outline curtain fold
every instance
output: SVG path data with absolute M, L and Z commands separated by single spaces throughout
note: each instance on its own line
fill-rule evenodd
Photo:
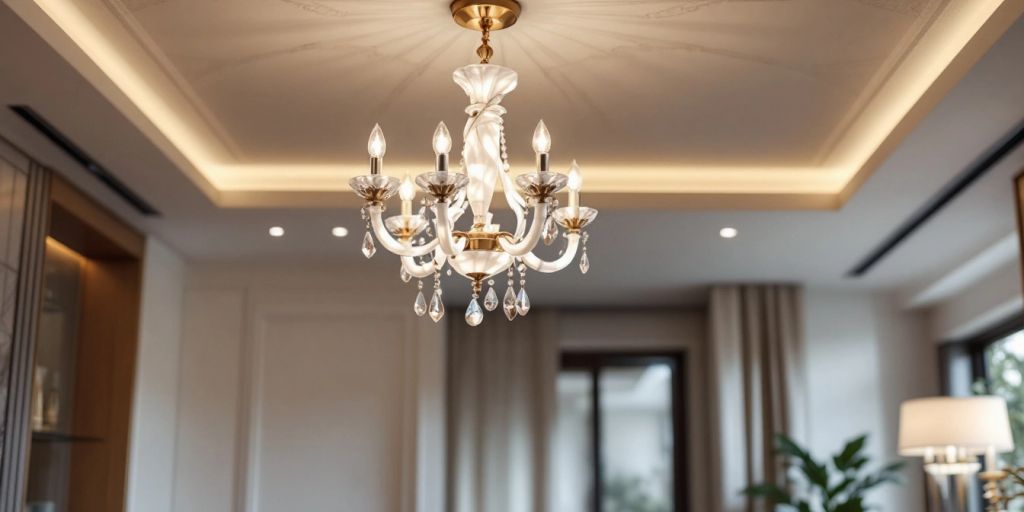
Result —
M 553 512 L 550 506 L 551 444 L 555 418 L 555 387 L 559 362 L 557 320 L 554 312 L 536 311 L 511 323 L 494 317 L 477 327 L 470 327 L 459 317 L 453 316 L 449 324 L 448 361 L 448 512 Z
M 754 503 L 739 493 L 750 484 L 769 481 L 781 483 L 786 476 L 773 455 L 773 438 L 778 432 L 802 441 L 806 433 L 806 408 L 803 349 L 801 290 L 797 287 L 781 285 L 759 285 L 755 286 L 721 286 L 712 288 L 709 310 L 709 381 L 711 396 L 711 476 L 714 510 L 722 512 L 768 512 L 764 503 Z

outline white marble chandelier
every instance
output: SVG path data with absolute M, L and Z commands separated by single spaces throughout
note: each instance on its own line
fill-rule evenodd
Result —
M 492 311 L 501 306 L 509 321 L 530 311 L 530 300 L 525 288 L 527 268 L 544 274 L 560 271 L 572 263 L 582 243 L 583 249 L 578 268 L 585 274 L 590 265 L 586 250 L 587 233 L 583 231 L 597 216 L 597 210 L 579 205 L 582 177 L 575 160 L 566 175 L 549 168 L 550 135 L 542 120 L 533 133 L 533 148 L 537 157 L 537 170 L 512 178 L 507 153 L 501 100 L 517 87 L 518 73 L 508 68 L 488 63 L 494 52 L 489 45 L 490 32 L 511 26 L 518 18 L 521 6 L 514 0 L 456 0 L 451 6 L 454 19 L 459 25 L 482 32 L 483 43 L 477 51 L 482 62 L 457 69 L 452 77 L 470 98 L 459 171 L 449 170 L 448 161 L 453 139 L 444 123 L 439 124 L 432 139 L 436 158 L 435 171 L 402 180 L 382 174 L 382 161 L 387 146 L 380 126 L 375 126 L 369 138 L 370 174 L 350 179 L 350 186 L 365 202 L 362 212 L 368 226 L 361 250 L 368 259 L 374 255 L 377 243 L 401 258 L 401 278 L 405 281 L 433 277 L 434 289 L 428 304 L 420 280 L 414 304 L 415 313 L 439 321 L 445 314 L 440 277 L 446 265 L 472 282 L 472 297 L 465 314 L 466 322 L 474 327 L 482 322 L 485 310 Z M 506 202 L 517 220 L 514 231 L 503 231 L 492 222 L 491 203 L 499 179 Z M 560 226 L 567 244 L 556 261 L 544 261 L 532 252 L 542 239 L 548 246 L 557 240 Z M 507 289 L 500 303 L 491 278 L 507 271 Z M 401 201 L 401 213 L 384 218 L 385 203 L 397 193 Z M 468 209 L 472 214 L 472 226 L 466 231 L 455 227 Z M 568 185 L 568 206 L 560 208 L 555 195 Z M 417 186 L 424 193 L 418 213 L 412 212 Z M 485 281 L 489 285 L 481 307 L 480 297 Z

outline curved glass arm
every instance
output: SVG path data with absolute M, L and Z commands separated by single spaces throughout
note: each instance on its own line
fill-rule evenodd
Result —
M 575 233 L 566 234 L 568 240 L 568 244 L 564 253 L 556 260 L 550 262 L 542 260 L 536 256 L 531 252 L 520 257 L 527 266 L 535 271 L 543 273 L 553 273 L 561 270 L 568 266 L 574 259 L 578 249 L 581 234 Z
M 533 220 L 529 231 L 524 238 L 517 243 L 510 242 L 504 238 L 498 238 L 498 242 L 504 251 L 509 254 L 517 257 L 526 255 L 536 246 L 542 234 L 544 224 L 547 214 L 548 203 L 539 201 L 535 207 Z
M 443 266 L 447 257 L 441 251 L 437 251 L 432 260 L 424 264 L 418 264 L 413 257 L 401 257 L 402 265 L 406 272 L 415 278 L 424 278 L 431 275 Z
M 372 228 L 376 237 L 383 247 L 389 251 L 400 256 L 405 256 L 410 257 L 421 256 L 429 253 L 437 247 L 438 243 L 436 239 L 419 246 L 413 246 L 408 242 L 401 242 L 393 238 L 384 225 L 382 217 L 383 207 L 379 205 L 372 205 L 367 208 L 370 215 Z
M 446 256 L 452 257 L 460 255 L 465 245 L 464 239 L 460 244 L 456 244 L 452 234 L 452 222 L 449 212 L 449 206 L 447 202 L 439 202 L 434 206 L 436 219 L 435 226 L 437 234 L 435 239 L 438 243 L 440 248 Z
M 514 234 L 514 239 L 521 239 L 526 228 L 525 217 L 526 202 L 518 192 L 516 186 L 506 170 L 500 174 L 507 203 L 514 213 L 516 218 L 516 228 Z

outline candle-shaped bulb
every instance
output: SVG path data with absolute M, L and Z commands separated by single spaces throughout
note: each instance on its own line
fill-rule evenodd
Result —
M 412 201 L 415 197 L 415 192 L 416 192 L 414 184 L 411 178 L 407 174 L 399 188 L 399 196 L 402 201 Z
M 582 190 L 583 179 L 580 168 L 575 159 L 573 160 L 568 173 L 568 181 L 567 185 L 570 191 L 574 192 L 578 192 Z
M 443 121 L 438 124 L 433 136 L 433 148 L 436 156 L 447 155 L 451 150 L 452 144 L 452 139 L 449 131 L 444 122 Z
M 370 135 L 368 143 L 368 149 L 369 155 L 373 158 L 382 158 L 386 151 L 386 142 L 383 133 L 379 124 L 376 124 Z
M 533 149 L 538 155 L 549 153 L 551 148 L 551 136 L 543 120 L 541 120 L 535 129 L 533 136 Z
M 415 187 L 410 177 L 407 174 L 399 188 L 399 196 L 401 200 L 401 215 L 407 219 L 412 215 L 412 202 L 415 197 Z
M 575 160 L 573 160 L 568 175 L 569 203 L 570 210 L 573 217 L 579 217 L 580 191 L 582 187 L 582 175 L 579 166 Z

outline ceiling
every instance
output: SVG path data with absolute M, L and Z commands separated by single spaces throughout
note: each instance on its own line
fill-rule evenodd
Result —
M 505 100 L 512 159 L 523 172 L 533 165 L 528 142 L 534 124 L 542 117 L 554 132 L 556 167 L 576 157 L 584 166 L 589 202 L 602 208 L 836 208 L 846 200 L 919 120 L 1024 9 L 1019 0 L 674 0 L 527 0 L 519 24 L 494 36 L 498 63 L 518 70 L 520 87 Z M 429 138 L 438 120 L 460 127 L 466 100 L 450 79 L 451 70 L 471 62 L 478 37 L 451 22 L 446 0 L 363 1 L 338 0 L 6 0 L 9 5 L 120 111 L 216 204 L 229 207 L 357 205 L 345 184 L 350 176 L 366 173 L 365 139 L 374 123 L 381 122 L 390 141 L 386 172 L 417 174 L 431 166 Z
M 530 280 L 531 297 L 536 305 L 674 305 L 700 302 L 707 284 L 724 282 L 789 281 L 819 286 L 881 290 L 916 286 L 936 279 L 1015 231 L 1012 179 L 1024 166 L 1024 148 L 1014 151 L 861 279 L 847 279 L 844 274 L 932 196 L 1024 118 L 1024 70 L 1019 61 L 1024 52 L 1024 21 L 1017 21 L 920 121 L 901 143 L 841 208 L 830 211 L 794 210 L 760 211 L 747 208 L 602 210 L 589 241 L 592 269 L 585 279 L 572 270 Z M 0 45 L 0 100 L 5 104 L 26 104 L 32 106 L 162 212 L 161 218 L 141 217 L 7 109 L 0 110 L 0 135 L 60 172 L 146 232 L 153 233 L 193 262 L 254 262 L 320 265 L 329 268 L 355 265 L 393 267 L 397 278 L 398 258 L 381 252 L 369 263 L 359 253 L 360 223 L 357 210 L 334 207 L 222 207 L 121 107 L 95 85 L 5 4 L 0 7 L 0 30 L 9 44 Z M 341 240 L 329 235 L 331 226 L 346 225 L 354 234 Z M 736 226 L 740 237 L 726 241 L 717 236 L 722 226 Z M 287 236 L 276 240 L 267 236 L 268 226 L 284 225 Z

